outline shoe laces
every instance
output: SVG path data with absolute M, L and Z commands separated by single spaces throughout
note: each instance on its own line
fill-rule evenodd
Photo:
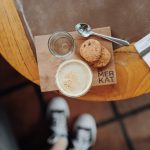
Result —
M 50 126 L 50 130 L 54 131 L 53 132 L 53 136 L 50 136 L 48 139 L 48 143 L 55 143 L 59 138 L 63 136 L 66 137 L 67 135 L 67 120 L 65 115 L 63 111 L 54 111 L 56 112 L 52 112 L 51 119 L 53 120 L 51 120 L 52 122 Z
M 76 137 L 74 141 L 73 142 L 73 146 L 74 146 L 73 150 L 88 150 L 91 144 L 90 140 L 91 142 L 91 130 L 90 129 L 80 128 L 80 126 L 77 130 Z

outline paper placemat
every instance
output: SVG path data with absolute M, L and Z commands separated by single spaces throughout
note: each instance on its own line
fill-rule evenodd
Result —
M 58 90 L 58 89 L 55 83 L 55 75 L 58 67 L 64 60 L 59 59 L 54 57 L 49 51 L 48 46 L 48 40 L 50 36 L 51 35 L 41 35 L 39 36 L 35 36 L 35 42 L 37 58 L 39 72 L 40 80 L 41 91 L 45 92 L 47 91 L 51 91 Z M 75 41 L 76 47 L 75 54 L 69 59 L 78 59 L 83 60 L 80 55 L 79 52 L 80 47 L 82 43 L 86 40 L 90 38 L 99 40 L 103 46 L 104 46 L 110 51 L 112 55 L 110 63 L 105 67 L 100 69 L 91 68 L 93 72 L 93 81 L 92 86 L 98 86 L 103 85 L 116 84 L 116 74 L 114 61 L 114 57 L 113 52 L 112 43 L 106 40 L 104 40 L 98 37 L 92 36 L 91 36 L 88 38 L 81 37 L 76 31 L 74 32 L 70 32 L 70 33 L 73 37 Z M 105 27 L 103 28 L 97 28 L 92 30 L 95 31 L 95 32 L 111 36 L 111 31 L 110 27 Z

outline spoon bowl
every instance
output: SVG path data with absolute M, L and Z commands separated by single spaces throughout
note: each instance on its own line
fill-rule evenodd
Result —
M 82 36 L 85 37 L 89 37 L 91 34 L 92 29 L 91 28 L 88 24 L 84 23 L 79 23 L 75 26 L 75 30 Z

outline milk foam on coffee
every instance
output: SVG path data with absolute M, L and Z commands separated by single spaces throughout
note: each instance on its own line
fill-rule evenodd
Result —
M 70 61 L 66 61 L 60 65 L 57 71 L 56 76 L 56 83 L 60 91 L 65 95 L 73 97 L 77 97 L 80 96 L 84 94 L 88 91 L 91 86 L 92 80 L 92 73 L 88 65 L 82 61 L 78 60 L 68 60 Z

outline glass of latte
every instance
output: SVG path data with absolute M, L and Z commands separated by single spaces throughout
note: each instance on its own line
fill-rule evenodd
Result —
M 55 78 L 56 80 L 56 84 L 60 92 L 65 95 L 69 97 L 79 97 L 87 93 L 89 90 L 91 86 L 92 82 L 93 75 L 91 70 L 89 66 L 84 62 L 80 60 L 74 59 L 69 60 L 65 61 L 58 67 Z

